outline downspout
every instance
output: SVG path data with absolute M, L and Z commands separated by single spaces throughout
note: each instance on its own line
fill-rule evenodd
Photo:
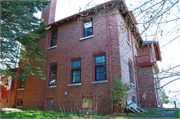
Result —
M 111 46 L 110 37 L 110 33 L 109 20 L 109 16 L 106 16 L 107 25 L 108 33 L 108 43 L 109 51 L 109 55 L 110 69 L 110 85 L 112 85 L 112 65 L 111 52 Z M 113 105 L 112 108 L 111 108 L 113 112 Z M 111 94 L 112 96 L 112 92 L 111 90 Z M 113 104 L 113 100 L 112 103 Z M 106 15 L 107 15 L 107 14 L 106 13 Z
M 16 99 L 17 95 L 17 79 L 15 82 L 16 86 L 15 84 L 15 94 L 14 101 L 13 108 L 15 108 Z
M 138 80 L 136 80 L 136 86 L 137 94 L 138 106 L 140 106 L 139 91 L 138 88 Z M 132 47 L 133 56 L 134 68 L 136 66 L 134 58 L 135 58 L 134 51 L 134 43 L 131 37 Z M 137 48 L 137 50 L 138 50 L 138 49 Z M 135 76 L 135 78 L 136 78 L 136 77 Z
M 44 80 L 41 81 L 41 92 L 40 92 L 40 108 L 42 109 L 43 108 L 43 90 L 44 90 Z M 49 41 L 49 38 L 50 37 L 49 34 L 50 34 L 50 30 L 47 31 L 47 41 Z M 46 50 L 46 48 L 48 48 L 49 45 L 48 42 L 46 43 L 46 46 L 44 50 Z M 43 67 L 45 69 L 46 66 L 46 63 L 44 63 Z M 47 53 L 45 54 L 45 57 L 47 57 Z M 44 72 L 45 73 L 45 71 Z M 49 67 L 48 67 L 49 68 Z M 49 70 L 49 69 L 48 70 Z M 48 78 L 48 77 L 47 78 Z M 47 81 L 47 80 L 46 81 Z

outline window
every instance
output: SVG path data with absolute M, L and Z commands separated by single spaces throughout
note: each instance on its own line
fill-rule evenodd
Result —
M 136 103 L 135 98 L 135 96 L 132 96 L 132 102 Z
M 55 31 L 52 31 L 51 38 L 50 47 L 57 45 L 57 30 L 53 30 Z
M 47 109 L 52 109 L 53 107 L 54 100 L 52 99 L 47 99 Z
M 101 55 L 103 56 L 96 56 L 95 59 L 95 81 L 106 80 L 106 63 L 105 65 L 106 62 L 105 55 Z
M 126 28 L 126 33 L 127 41 L 130 42 L 131 37 L 130 32 L 128 28 Z
M 84 21 L 83 26 L 83 37 L 85 37 L 93 35 L 93 25 L 92 18 L 89 19 Z
M 18 106 L 22 106 L 23 104 L 23 99 L 18 99 L 18 103 L 17 101 L 18 105 Z
M 128 61 L 129 72 L 130 82 L 131 83 L 133 83 L 133 69 L 132 65 L 130 61 Z
M 81 60 L 76 60 L 78 61 L 72 61 L 72 65 L 71 74 L 71 83 L 80 83 L 81 81 Z
M 92 109 L 92 97 L 83 97 L 82 100 L 82 109 Z
M 21 80 L 20 87 L 21 88 L 25 88 L 26 78 L 22 78 Z
M 50 66 L 49 79 L 49 86 L 51 86 L 56 85 L 57 71 L 57 65 L 52 65 Z

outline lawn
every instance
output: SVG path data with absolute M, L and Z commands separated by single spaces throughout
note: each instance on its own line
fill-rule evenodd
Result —
M 71 112 L 73 113 L 67 112 L 63 112 L 49 111 L 27 110 L 24 110 L 20 111 L 5 111 L 1 112 L 1 118 L 52 118 L 50 119 L 55 118 L 110 118 L 123 119 L 127 119 L 131 117 L 125 116 L 116 116 L 118 117 L 113 116 L 109 116 L 104 114 L 100 114 L 100 113 L 94 115 L 89 112 L 85 113 L 81 113 Z M 152 115 L 156 115 L 162 113 L 162 111 L 160 110 L 147 110 L 146 112 L 139 114 L 134 114 L 131 116 L 141 116 Z M 179 118 L 179 110 L 175 111 L 175 114 L 176 118 Z
M 93 114 L 87 113 L 77 113 L 63 112 L 47 111 L 43 111 L 27 110 L 23 110 L 21 111 L 7 111 L 1 112 L 1 118 L 81 118 L 79 117 L 86 118 L 112 118 L 127 119 L 127 117 L 117 117 L 107 116 L 103 114 L 91 115 Z

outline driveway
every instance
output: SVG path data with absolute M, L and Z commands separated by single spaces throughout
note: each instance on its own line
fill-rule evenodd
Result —
M 164 111 L 160 114 L 156 115 L 152 115 L 140 116 L 128 116 L 128 118 L 161 118 L 174 117 L 175 119 L 175 111 Z

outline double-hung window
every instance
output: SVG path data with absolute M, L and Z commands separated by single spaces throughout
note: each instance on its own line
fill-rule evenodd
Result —
M 85 37 L 93 35 L 93 23 L 92 18 L 89 19 L 84 21 L 83 26 L 83 37 Z
M 21 88 L 25 88 L 26 78 L 22 78 L 21 80 L 20 87 Z
M 57 73 L 57 65 L 52 65 L 50 66 L 49 77 L 49 86 L 51 86 L 56 85 Z
M 53 30 L 51 34 L 51 36 L 50 47 L 57 45 L 57 30 Z
M 72 61 L 71 75 L 71 83 L 80 83 L 81 81 L 81 60 L 76 60 L 78 61 Z
M 95 81 L 106 80 L 106 59 L 105 55 L 101 55 L 103 56 L 96 56 L 95 59 Z
M 133 83 L 133 70 L 132 65 L 130 61 L 128 61 L 129 72 L 130 82 L 131 83 Z

